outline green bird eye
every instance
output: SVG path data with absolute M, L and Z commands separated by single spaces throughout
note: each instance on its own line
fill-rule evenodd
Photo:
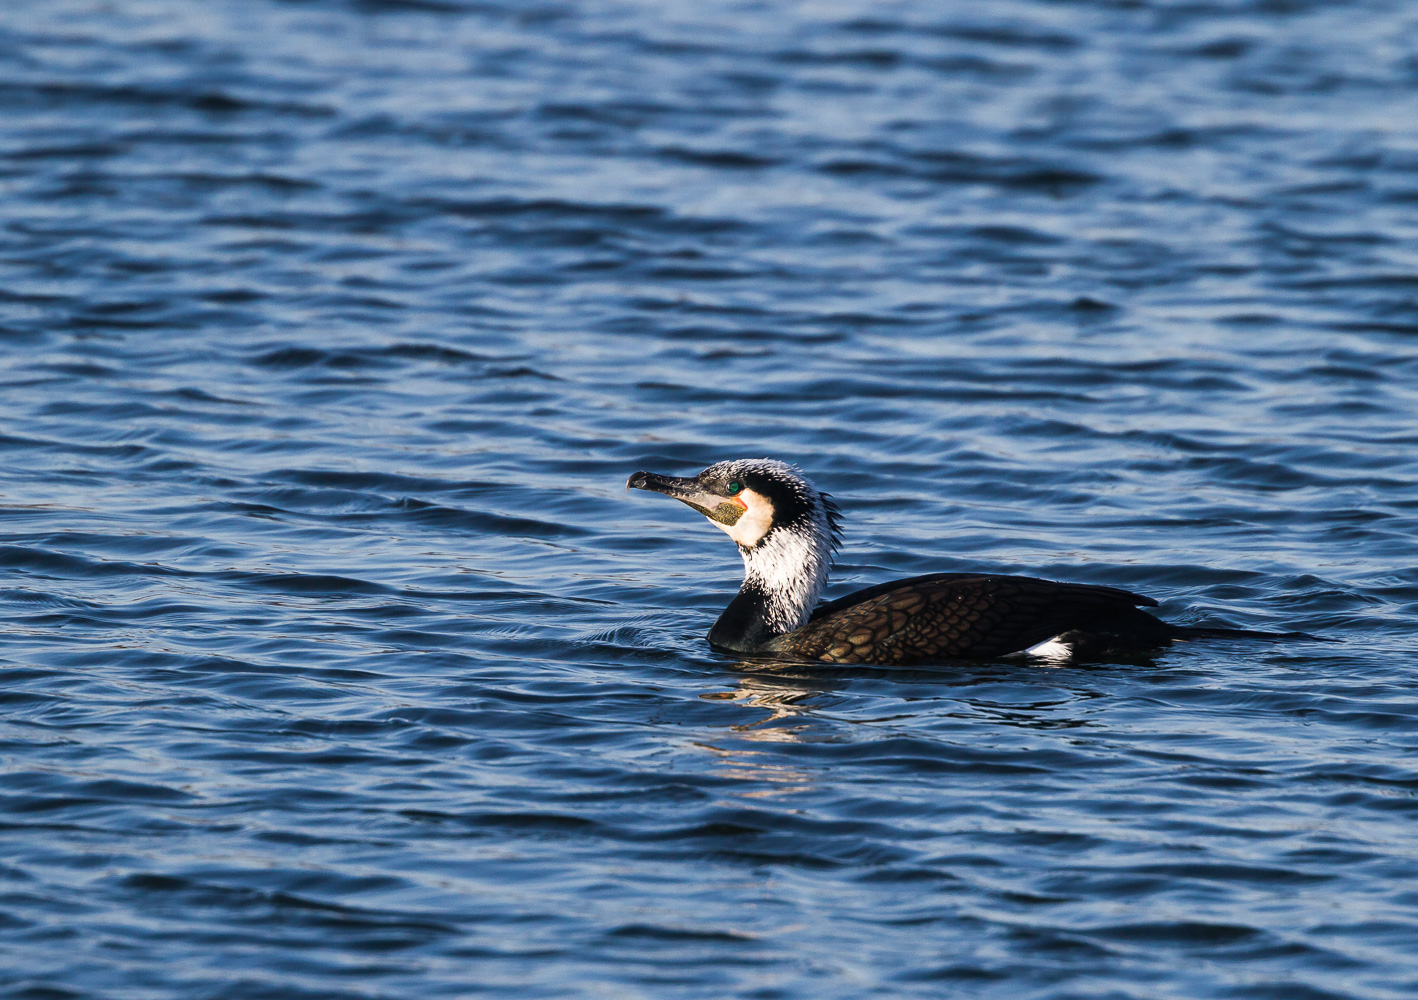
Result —
M 727 493 L 731 496 L 738 494 L 743 488 L 741 484 L 737 482 L 730 482 L 727 487 Z

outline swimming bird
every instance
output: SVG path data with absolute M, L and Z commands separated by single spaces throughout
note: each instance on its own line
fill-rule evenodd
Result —
M 673 477 L 638 471 L 628 478 L 627 487 L 660 493 L 686 503 L 728 534 L 738 547 L 746 567 L 742 587 L 708 633 L 709 644 L 723 651 L 754 656 L 848 664 L 911 665 L 958 659 L 988 659 L 1024 654 L 1059 661 L 1133 655 L 1158 649 L 1175 640 L 1212 636 L 1278 639 L 1282 634 L 1228 629 L 1190 628 L 1167 623 L 1140 609 L 1158 606 L 1154 599 L 1114 587 L 984 573 L 939 573 L 880 583 L 817 607 L 841 533 L 841 515 L 834 501 L 789 465 L 772 459 L 720 461 L 692 477 Z

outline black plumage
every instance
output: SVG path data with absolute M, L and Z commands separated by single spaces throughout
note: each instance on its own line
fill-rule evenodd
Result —
M 1137 607 L 1157 605 L 1156 600 L 1112 587 L 1064 583 L 1028 577 L 952 573 L 923 576 L 872 587 L 819 607 L 806 625 L 769 640 L 764 650 L 789 657 L 838 663 L 917 664 L 950 659 L 993 658 L 1019 652 L 1057 637 L 1071 647 L 1097 636 L 1106 645 L 1157 647 L 1172 638 L 1166 625 Z

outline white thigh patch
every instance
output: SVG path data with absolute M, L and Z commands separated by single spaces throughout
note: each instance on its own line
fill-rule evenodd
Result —
M 1063 641 L 1060 636 L 1056 636 L 1023 650 L 1023 655 L 1059 662 L 1064 662 L 1071 659 L 1074 651 L 1072 646 L 1067 642 Z

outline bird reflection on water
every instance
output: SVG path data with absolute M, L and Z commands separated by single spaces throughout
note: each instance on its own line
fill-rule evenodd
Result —
M 746 738 L 770 740 L 776 742 L 791 742 L 797 738 L 793 728 L 763 729 L 775 723 L 813 713 L 813 702 L 823 695 L 841 688 L 844 684 L 780 674 L 763 668 L 761 663 L 743 660 L 729 669 L 742 672 L 734 690 L 703 695 L 701 697 L 736 701 L 747 706 L 763 709 L 769 713 L 766 717 L 752 722 L 730 726 L 733 731 L 746 734 Z
M 1085 682 L 1091 675 L 1080 671 L 1049 671 L 1046 686 L 1037 682 L 1037 669 L 1027 670 L 1028 676 L 1017 676 L 1010 666 L 963 664 L 954 670 L 853 668 L 849 670 L 824 671 L 817 667 L 760 660 L 740 660 L 728 668 L 740 675 L 733 690 L 703 694 L 700 698 L 728 700 L 767 712 L 765 717 L 729 727 L 747 739 L 782 743 L 846 738 L 813 731 L 814 720 L 853 726 L 887 727 L 902 726 L 918 737 L 921 733 L 911 722 L 920 715 L 972 722 L 984 721 L 1026 729 L 1051 730 L 1082 728 L 1092 726 L 1090 703 L 1108 697 L 1107 692 Z M 922 713 L 895 713 L 880 717 L 855 717 L 831 714 L 831 696 L 853 685 L 867 685 L 875 682 L 886 684 L 893 695 L 922 705 Z M 1003 700 L 1001 686 L 1027 695 L 1019 700 Z M 923 685 L 920 696 L 900 695 L 902 686 Z M 956 702 L 958 709 L 942 712 L 935 707 L 942 699 Z

